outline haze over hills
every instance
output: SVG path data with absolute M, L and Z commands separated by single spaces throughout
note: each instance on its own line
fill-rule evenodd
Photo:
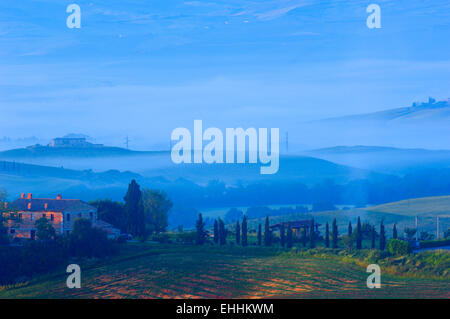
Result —
M 405 107 L 371 113 L 356 115 L 352 115 L 341 117 L 324 119 L 325 122 L 336 122 L 334 121 L 343 122 L 377 122 L 385 124 L 390 123 L 394 124 L 399 123 L 406 124 L 414 122 L 438 122 L 450 120 L 450 99 L 437 102 L 433 98 L 429 98 L 428 102 L 416 103 L 409 107 Z
M 335 163 L 387 173 L 404 174 L 413 171 L 428 169 L 450 168 L 450 150 L 407 149 L 390 147 L 356 145 L 358 146 L 339 146 L 317 149 L 304 152 L 304 154 L 310 156 L 327 160 Z
M 298 148 L 297 153 L 311 149 L 334 147 L 338 145 L 344 146 L 363 145 L 377 145 L 389 147 L 413 149 L 417 148 L 430 149 L 450 149 L 450 140 L 445 137 L 450 136 L 450 100 L 446 100 L 437 102 L 431 97 L 428 102 L 416 103 L 409 107 L 397 108 L 379 112 L 331 118 L 308 122 L 299 122 L 295 132 L 289 132 L 294 145 L 303 145 L 302 149 Z M 364 109 L 363 101 L 360 109 Z

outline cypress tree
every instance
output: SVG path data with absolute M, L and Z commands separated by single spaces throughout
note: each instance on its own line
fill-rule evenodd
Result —
M 312 218 L 310 222 L 309 232 L 310 248 L 314 248 L 315 246 L 315 231 L 314 227 L 315 225 L 314 218 Z
M 236 235 L 236 244 L 239 245 L 240 243 L 240 232 L 241 230 L 239 220 L 238 222 L 237 220 L 235 229 Z
M 334 218 L 332 225 L 332 248 L 335 249 L 338 247 L 338 230 L 336 218 Z
M 329 231 L 329 226 L 328 222 L 326 222 L 325 237 L 325 247 L 328 248 L 329 248 L 330 244 Z
M 362 250 L 362 233 L 360 217 L 358 217 L 356 232 L 356 248 L 360 250 L 361 248 Z
M 293 244 L 293 233 L 292 229 L 291 222 L 288 223 L 287 234 L 287 248 L 292 248 Z
M 259 246 L 263 245 L 262 244 L 262 226 L 260 222 L 258 226 L 257 241 Z
M 242 246 L 247 246 L 248 244 L 248 238 L 247 219 L 245 215 L 244 215 L 242 223 Z
M 306 229 L 307 228 L 303 227 L 301 229 L 301 239 L 303 247 L 306 247 L 307 239 Z
M 224 222 L 219 218 L 219 241 L 220 245 L 224 245 L 226 244 L 226 240 L 227 232 L 225 228 Z
M 128 232 L 134 236 L 145 236 L 145 222 L 144 211 L 143 206 L 141 201 L 142 195 L 139 184 L 133 179 L 129 185 L 127 192 L 124 198 L 125 203 L 124 208 L 125 215 L 127 220 L 127 228 Z
M 348 227 L 348 239 L 349 239 L 348 243 L 348 247 L 351 251 L 352 249 L 353 244 L 352 237 L 353 234 L 351 221 L 350 220 Z
M 264 240 L 265 246 L 271 246 L 271 234 L 269 221 L 269 217 L 267 216 L 266 215 L 265 225 Z
M 280 242 L 282 247 L 285 247 L 285 228 L 284 223 L 281 223 L 280 234 Z
M 217 220 L 214 220 L 214 242 L 216 245 L 219 241 L 219 233 L 218 224 Z
M 383 221 L 381 221 L 380 228 L 380 250 L 384 250 L 385 248 L 386 243 L 385 230 L 384 226 Z
M 396 239 L 398 238 L 397 227 L 396 229 L 396 224 L 394 224 L 393 229 L 393 238 Z
M 376 233 L 375 226 L 372 226 L 371 239 L 371 248 L 374 249 L 375 249 Z
M 204 229 L 205 224 L 203 221 L 202 215 L 200 212 L 199 215 L 198 219 L 196 223 L 196 244 L 199 245 L 203 245 L 205 241 L 206 237 L 206 232 Z

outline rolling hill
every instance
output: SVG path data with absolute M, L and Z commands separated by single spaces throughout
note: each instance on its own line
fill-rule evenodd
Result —
M 30 147 L 9 150 L 0 152 L 0 159 L 17 160 L 33 158 L 33 159 L 42 158 L 80 157 L 81 158 L 104 157 L 127 156 L 149 155 L 150 154 L 169 153 L 163 151 L 159 152 L 151 151 L 135 151 L 117 147 L 109 147 L 105 146 L 99 147 L 51 147 L 38 145 L 28 146 Z
M 450 196 L 438 196 L 434 197 L 430 197 L 410 199 L 376 206 L 371 207 L 367 208 L 367 211 L 393 214 L 405 216 L 435 217 L 438 216 L 444 218 L 450 218 Z
M 386 123 L 390 122 L 394 123 L 421 122 L 429 122 L 444 121 L 446 122 L 450 120 L 450 99 L 437 102 L 434 99 L 430 98 L 428 102 L 420 103 L 415 103 L 411 106 L 382 111 L 371 113 L 357 115 L 353 115 L 335 118 L 329 118 L 322 121 L 328 122 L 336 122 L 334 121 L 343 122 L 379 122 Z
M 414 170 L 450 168 L 450 150 L 431 150 L 415 148 L 402 148 L 356 145 L 358 146 L 339 146 L 312 150 L 304 152 L 305 155 L 319 158 L 343 165 L 373 170 L 385 173 L 405 173 Z

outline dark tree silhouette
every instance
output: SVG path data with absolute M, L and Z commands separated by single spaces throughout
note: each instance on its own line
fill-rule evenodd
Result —
M 284 223 L 281 224 L 280 233 L 280 242 L 282 247 L 285 247 L 285 228 Z
M 380 250 L 384 250 L 386 245 L 386 241 L 385 230 L 384 226 L 383 221 L 381 221 L 380 226 L 380 241 L 379 246 L 380 244 Z
M 247 246 L 248 244 L 248 234 L 247 223 L 247 219 L 245 215 L 244 215 L 242 223 L 242 246 Z
M 213 229 L 214 235 L 214 243 L 216 243 L 216 245 L 219 241 L 219 233 L 218 224 L 217 220 L 214 220 L 214 231 Z
M 237 221 L 236 224 L 235 228 L 236 240 L 236 244 L 239 245 L 240 243 L 240 232 L 241 230 L 239 221 Z
M 291 222 L 289 222 L 287 228 L 287 248 L 292 248 L 293 244 L 293 233 L 292 229 Z
M 362 231 L 360 218 L 359 216 L 357 221 L 356 236 L 356 248 L 360 250 L 361 248 L 362 250 Z
M 338 231 L 337 222 L 335 217 L 332 224 L 332 248 L 335 249 L 338 247 L 338 235 L 339 237 Z
M 207 234 L 204 228 L 205 224 L 203 221 L 203 218 L 201 213 L 199 213 L 199 216 L 197 221 L 196 222 L 196 244 L 199 245 L 203 245 L 206 239 Z
M 314 224 L 315 226 L 314 218 L 312 218 L 310 222 L 309 233 L 310 248 L 314 248 L 315 246 L 315 233 Z
M 262 226 L 260 222 L 258 226 L 257 241 L 259 246 L 263 245 L 262 244 Z
M 329 248 L 330 244 L 329 231 L 329 226 L 328 222 L 326 222 L 325 237 L 325 244 L 326 248 Z
M 140 187 L 134 179 L 133 179 L 129 185 L 127 192 L 124 198 L 125 202 L 124 209 L 127 220 L 127 228 L 128 232 L 134 236 L 145 236 L 145 219 L 143 206 L 141 202 L 142 193 Z
M 394 224 L 393 229 L 393 238 L 396 239 L 398 238 L 397 227 L 396 229 L 396 224 Z
M 270 229 L 269 218 L 270 217 L 266 216 L 265 225 L 264 238 L 264 242 L 265 246 L 271 246 L 272 240 L 272 235 Z
M 224 245 L 226 244 L 227 230 L 225 228 L 224 222 L 219 217 L 219 241 L 220 245 Z

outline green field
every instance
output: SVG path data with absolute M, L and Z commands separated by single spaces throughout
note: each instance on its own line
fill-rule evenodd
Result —
M 59 273 L 37 277 L 23 287 L 0 290 L 0 298 L 450 298 L 450 281 L 442 279 L 423 279 L 396 276 L 382 273 L 382 287 L 378 289 L 368 289 L 366 285 L 367 273 L 362 265 L 342 261 L 334 258 L 304 257 L 294 254 L 282 254 L 274 248 L 246 247 L 199 247 L 173 244 L 169 245 L 127 244 L 126 251 L 113 258 L 90 265 L 82 264 L 82 289 L 69 289 L 65 287 L 66 275 L 62 269 Z
M 441 218 L 450 218 L 450 196 L 440 196 L 436 197 L 432 197 L 418 198 L 400 201 L 367 208 L 369 211 L 393 214 L 408 216 L 434 216 L 432 217 L 438 216 Z

